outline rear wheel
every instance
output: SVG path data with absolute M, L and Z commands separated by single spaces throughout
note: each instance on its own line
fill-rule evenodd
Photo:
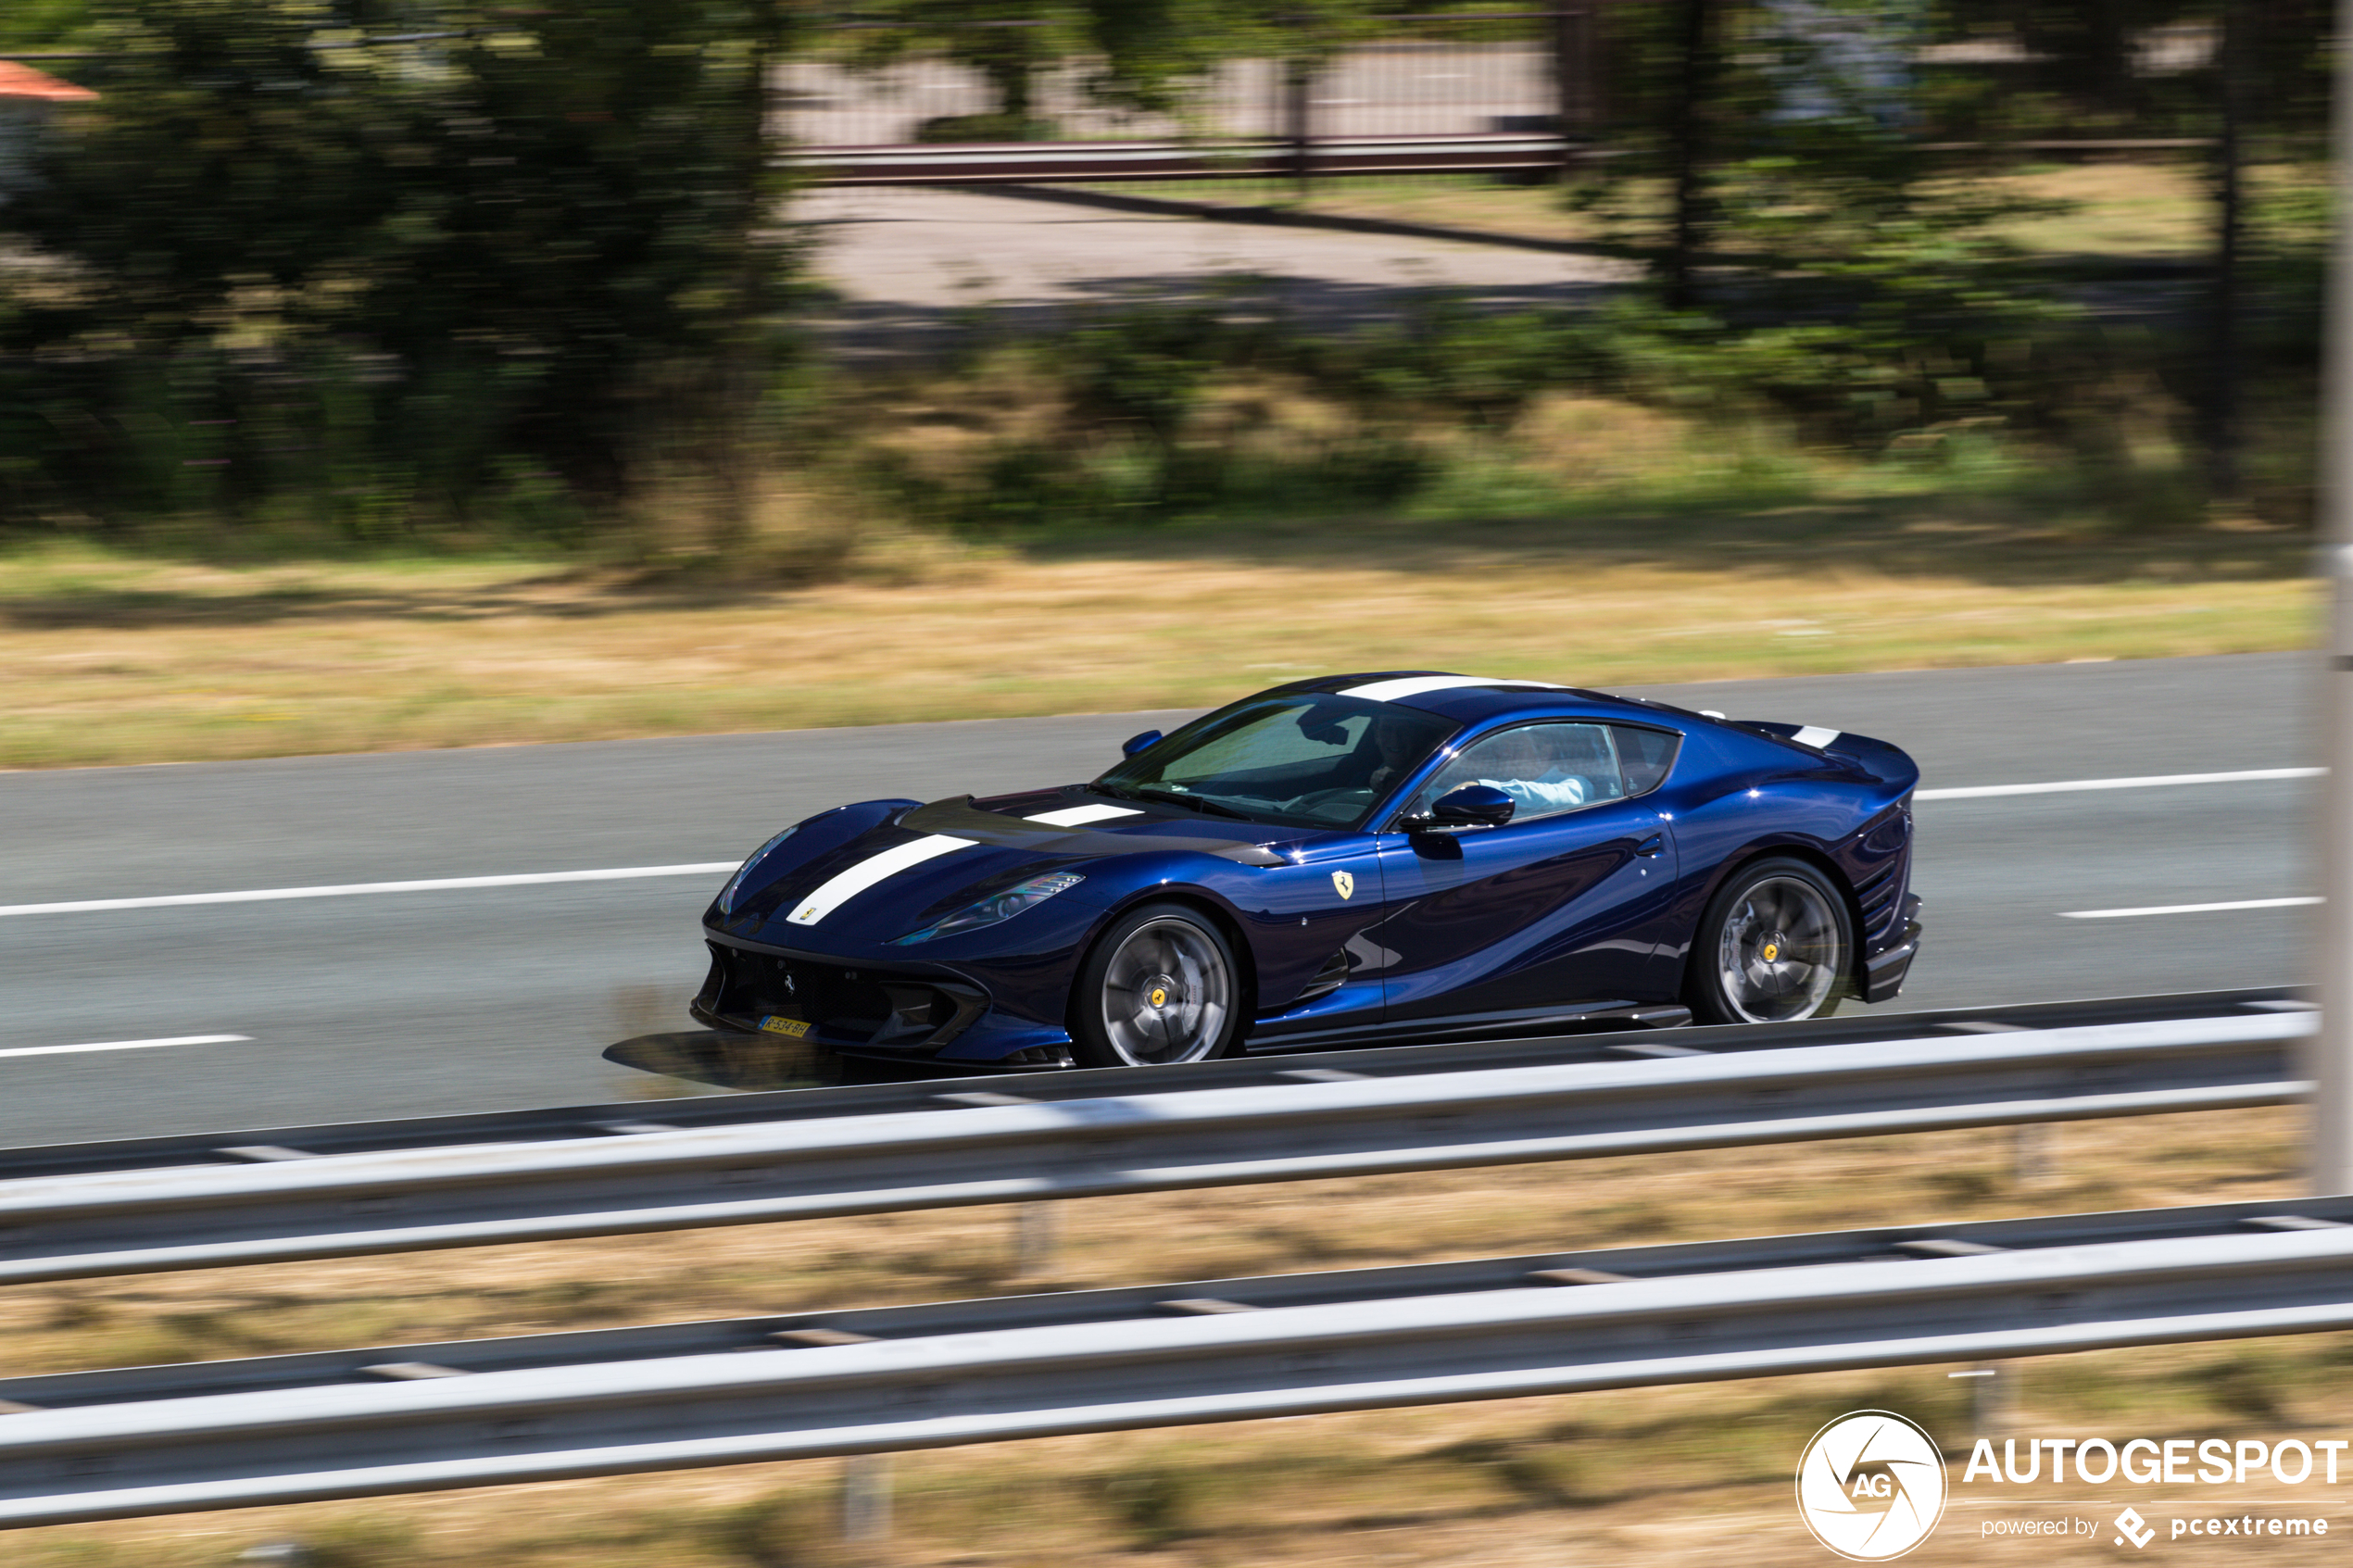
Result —
M 1230 1048 L 1239 1032 L 1237 968 L 1228 942 L 1208 919 L 1185 905 L 1153 903 L 1128 912 L 1104 932 L 1081 967 L 1073 1004 L 1073 1042 L 1079 1061 L 1091 1066 L 1157 1066 L 1219 1057 Z
M 1687 999 L 1699 1020 L 1717 1023 L 1787 1022 L 1831 1015 L 1847 992 L 1856 945 L 1845 899 L 1822 872 L 1805 861 L 1776 857 L 1743 868 L 1718 891 L 1702 920 L 1688 960 Z

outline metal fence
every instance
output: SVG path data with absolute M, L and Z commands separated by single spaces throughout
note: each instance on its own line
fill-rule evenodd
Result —
M 1081 141 L 1152 139 L 1255 140 L 1292 136 L 1302 107 L 1315 137 L 1444 135 L 1557 128 L 1563 110 L 1561 62 L 1553 34 L 1572 19 L 1567 13 L 1529 11 L 1486 17 L 1404 17 L 1394 19 L 1394 35 L 1345 47 L 1313 69 L 1272 57 L 1224 61 L 1189 93 L 1184 117 L 1140 113 L 1108 103 L 1090 90 L 1101 63 L 1082 56 L 1055 61 L 1035 73 L 1032 107 L 1037 139 Z M 784 131 L 810 150 L 1001 138 L 954 135 L 958 121 L 990 115 L 1001 107 L 986 74 L 935 47 L 865 69 L 852 62 L 859 31 L 839 27 L 801 57 L 778 67 L 774 82 Z M 1581 72 L 1571 71 L 1580 106 L 1592 96 Z
M 917 159 L 876 157 L 877 150 L 1026 144 L 1031 157 L 1011 168 L 1075 164 L 1101 181 L 1288 173 L 1299 176 L 1429 168 L 1549 169 L 1561 163 L 1571 140 L 1594 129 L 1603 107 L 1594 13 L 1583 6 L 1554 9 L 1384 19 L 1384 36 L 1356 42 L 1313 60 L 1263 57 L 1226 60 L 1189 89 L 1179 114 L 1143 113 L 1116 105 L 1097 91 L 1102 63 L 1081 55 L 1046 60 L 1030 76 L 1027 122 L 1014 121 L 988 75 L 932 35 L 929 44 L 886 60 L 862 60 L 862 45 L 875 31 L 859 23 L 820 29 L 810 51 L 776 69 L 776 128 L 825 183 L 890 182 Z M 941 179 L 991 177 L 969 152 L 941 155 Z M 1350 143 L 1381 143 L 1378 157 L 1349 157 Z M 1031 23 L 969 23 L 970 29 L 1019 29 Z

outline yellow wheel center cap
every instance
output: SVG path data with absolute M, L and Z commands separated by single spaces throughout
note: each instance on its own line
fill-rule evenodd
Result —
M 1780 949 L 1777 944 L 1768 943 L 1763 947 L 1761 956 L 1766 962 L 1772 962 L 1777 960 Z
M 1150 1005 L 1155 1008 L 1165 1007 L 1169 996 L 1164 987 L 1154 987 L 1149 995 Z

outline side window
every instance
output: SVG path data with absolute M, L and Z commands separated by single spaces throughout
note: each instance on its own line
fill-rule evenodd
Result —
M 1440 797 L 1468 784 L 1484 784 L 1504 791 L 1516 801 L 1515 822 L 1556 815 L 1625 795 L 1612 727 L 1591 723 L 1541 722 L 1516 727 L 1471 743 L 1416 792 L 1409 811 L 1426 814 Z
M 1680 747 L 1680 737 L 1667 732 L 1629 726 L 1612 726 L 1629 797 L 1650 793 L 1665 781 Z

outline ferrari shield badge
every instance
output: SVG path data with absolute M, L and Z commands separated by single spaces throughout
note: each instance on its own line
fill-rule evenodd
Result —
M 1352 897 L 1354 885 L 1354 879 L 1350 872 L 1343 870 L 1332 872 L 1331 875 L 1334 887 L 1342 900 L 1347 900 Z

